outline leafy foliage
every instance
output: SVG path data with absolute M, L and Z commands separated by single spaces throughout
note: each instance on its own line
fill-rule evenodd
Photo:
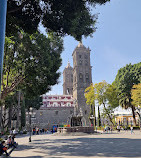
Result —
M 24 90 L 26 94 L 26 97 L 32 98 L 33 97 L 41 95 L 45 93 L 49 90 L 50 90 L 50 86 L 56 84 L 60 74 L 58 70 L 61 65 L 61 60 L 60 55 L 62 51 L 63 47 L 62 44 L 62 40 L 55 34 L 49 34 L 48 37 L 47 37 L 43 35 L 38 32 L 32 35 L 29 35 L 25 33 L 22 33 L 23 38 L 21 40 L 18 35 L 10 38 L 6 37 L 5 47 L 4 66 L 3 70 L 2 87 L 2 99 L 3 99 L 8 95 L 12 93 L 17 87 Z
M 92 83 L 90 86 L 85 89 L 85 93 L 86 103 L 89 105 L 94 105 L 95 99 L 94 87 Z
M 76 40 L 81 40 L 82 35 L 87 36 L 91 34 L 95 31 L 95 24 L 97 17 L 96 15 L 91 15 L 90 9 L 91 7 L 96 5 L 97 4 L 101 5 L 106 3 L 106 2 L 111 0 L 76 0 L 78 1 L 70 0 L 56 0 L 58 1 L 52 0 L 19 0 L 21 1 L 15 0 L 8 0 L 7 23 L 7 28 L 6 28 L 8 37 L 12 34 L 12 35 L 19 30 L 25 30 L 23 31 L 32 34 L 30 33 L 35 33 L 40 23 L 42 23 L 44 27 L 45 27 L 47 32 L 55 32 L 63 37 L 65 34 L 73 36 Z
M 139 85 L 133 85 L 131 92 L 131 94 L 132 104 L 136 107 L 140 106 L 141 108 L 141 83 L 137 84 Z
M 38 96 L 40 97 L 38 97 L 31 99 L 25 99 L 25 108 L 29 110 L 30 108 L 31 107 L 32 107 L 38 110 L 43 103 L 42 102 L 42 97 Z
M 94 86 L 93 84 L 84 91 L 88 93 L 85 94 L 86 100 L 87 98 L 87 103 L 90 103 L 88 104 L 95 102 L 95 100 L 97 100 L 99 105 L 103 105 L 104 109 L 103 113 L 106 113 L 103 115 L 108 116 L 108 117 L 112 124 L 114 125 L 113 120 L 112 122 L 112 117 L 113 109 L 115 109 L 118 105 L 119 107 L 118 100 L 118 94 L 114 85 L 112 85 L 108 84 L 106 81 L 102 81 L 104 82 L 96 83 Z
M 135 122 L 135 107 L 132 103 L 131 92 L 131 88 L 132 90 L 133 85 L 137 84 L 141 82 L 141 62 L 137 64 L 132 65 L 130 64 L 129 64 L 124 67 L 120 69 L 119 70 L 117 74 L 114 82 L 113 83 L 117 88 L 119 94 L 118 98 L 119 96 L 119 104 L 126 109 L 129 108 L 133 109 L 132 110 L 134 120 Z

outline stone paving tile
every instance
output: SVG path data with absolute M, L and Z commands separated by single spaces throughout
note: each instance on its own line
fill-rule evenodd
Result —
M 113 132 L 114 133 L 102 134 L 86 135 L 80 134 L 75 136 L 69 135 L 64 135 L 66 136 L 60 135 L 40 135 L 32 136 L 32 142 L 28 143 L 28 136 L 24 137 L 16 138 L 16 140 L 19 144 L 18 148 L 11 154 L 11 158 L 109 158 L 141 158 L 141 132 L 139 131 L 134 131 L 134 135 L 129 132 L 131 131 L 125 132 L 122 131 L 121 133 Z

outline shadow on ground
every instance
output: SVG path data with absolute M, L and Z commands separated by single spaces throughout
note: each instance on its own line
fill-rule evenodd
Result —
M 141 139 L 137 139 L 119 138 L 86 138 L 82 137 L 84 138 L 61 139 L 51 140 L 50 139 L 38 140 L 33 141 L 30 145 L 19 146 L 17 150 L 22 152 L 25 150 L 36 149 L 38 150 L 33 152 L 37 152 L 37 156 L 39 152 L 44 154 L 51 158 L 51 157 L 56 156 L 60 157 L 62 156 L 67 158 L 67 156 L 86 157 L 90 157 L 94 156 L 99 157 L 126 157 L 141 157 Z M 38 156 L 36 157 L 38 158 L 42 158 L 42 156 Z M 32 155 L 31 157 L 28 158 L 32 158 Z

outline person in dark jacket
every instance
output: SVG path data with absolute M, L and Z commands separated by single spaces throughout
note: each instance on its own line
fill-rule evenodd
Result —
M 6 153 L 7 157 L 8 156 L 10 155 L 7 153 L 7 147 L 5 145 L 5 141 L 2 141 L 0 145 L 0 155 L 3 155 L 1 154 Z

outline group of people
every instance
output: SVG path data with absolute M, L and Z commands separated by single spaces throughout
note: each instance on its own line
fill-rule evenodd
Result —
M 124 128 L 118 125 L 117 128 L 117 130 L 119 133 L 121 129 L 125 131 L 127 131 L 127 126 L 124 127 Z M 133 126 L 130 127 L 131 133 L 131 134 L 134 133 L 133 130 Z
M 111 125 L 111 127 L 107 126 L 106 126 L 103 131 L 104 132 L 108 132 L 106 133 L 111 132 L 112 134 L 113 129 Z
M 39 127 L 34 127 L 32 130 L 33 135 L 37 135 L 47 133 L 49 132 L 48 129 L 43 129 L 45 128 L 41 129 L 37 128 Z
M 12 147 L 16 148 L 17 144 L 14 139 L 15 139 L 15 135 L 12 135 L 8 136 L 8 137 L 7 141 L 5 141 L 3 140 L 0 144 L 0 154 L 1 156 L 4 152 L 8 157 L 9 154 L 7 152 L 8 149 Z

